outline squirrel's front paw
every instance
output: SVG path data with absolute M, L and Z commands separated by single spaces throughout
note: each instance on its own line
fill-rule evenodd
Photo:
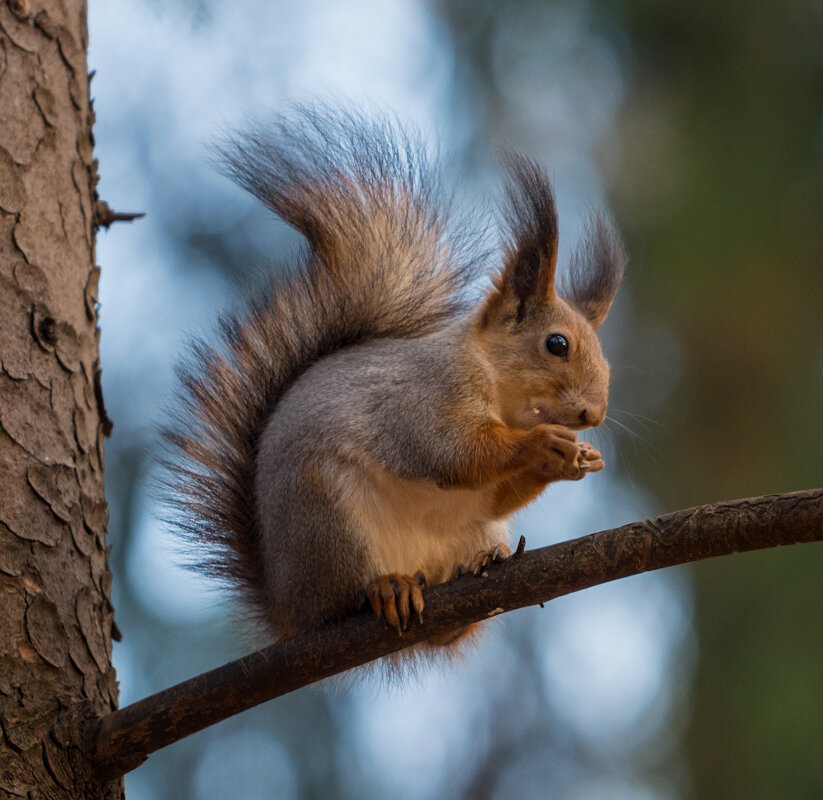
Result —
M 600 452 L 587 442 L 579 443 L 578 463 L 579 473 L 576 479 L 580 479 L 589 472 L 596 472 L 600 471 L 605 467 L 605 463 Z
M 424 605 L 422 590 L 426 585 L 426 578 L 422 571 L 418 571 L 413 577 L 394 573 L 380 576 L 367 585 L 367 597 L 375 614 L 386 623 L 394 627 L 399 635 L 407 628 L 410 615 L 410 611 L 414 610 L 421 624 Z
M 581 447 L 574 432 L 564 426 L 544 423 L 532 428 L 533 468 L 546 482 L 564 479 L 573 480 L 579 479 L 588 468 L 581 469 Z
M 532 456 L 534 460 L 533 468 L 539 477 L 546 482 L 561 480 L 579 480 L 588 473 L 602 470 L 605 465 L 600 452 L 587 442 L 578 442 L 576 434 L 571 430 L 561 425 L 541 424 L 532 429 Z

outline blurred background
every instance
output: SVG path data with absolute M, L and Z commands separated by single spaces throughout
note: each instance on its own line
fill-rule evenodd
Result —
M 544 159 L 555 182 L 561 221 L 561 257 L 569 254 L 588 208 L 608 207 L 624 232 L 631 258 L 627 280 L 602 334 L 615 376 L 609 422 L 596 436 L 606 453 L 607 471 L 577 484 L 558 485 L 517 518 L 513 529 L 535 547 L 691 504 L 823 486 L 823 4 L 816 0 L 713 0 L 546 2 L 539 0 L 302 0 L 243 0 L 91 2 L 90 34 L 102 195 L 117 211 L 146 211 L 146 219 L 100 233 L 102 357 L 106 404 L 116 427 L 106 449 L 115 604 L 124 639 L 114 648 L 123 705 L 246 652 L 247 645 L 223 597 L 176 565 L 179 559 L 151 491 L 159 424 L 174 393 L 173 366 L 187 337 L 209 332 L 217 311 L 247 292 L 254 276 L 295 249 L 296 237 L 209 166 L 208 140 L 251 113 L 282 108 L 288 98 L 350 101 L 394 110 L 439 145 L 462 202 L 486 201 L 499 193 L 498 148 L 517 147 Z M 464 664 L 401 689 L 365 685 L 344 693 L 307 688 L 216 726 L 154 755 L 127 779 L 128 800 L 375 797 L 667 800 L 697 798 L 823 798 L 823 548 L 808 545 L 723 559 L 626 580 L 505 616 Z

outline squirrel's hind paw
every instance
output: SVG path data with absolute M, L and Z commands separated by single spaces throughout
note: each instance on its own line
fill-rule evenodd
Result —
M 379 576 L 367 586 L 367 597 L 375 614 L 386 623 L 394 627 L 400 637 L 407 627 L 411 610 L 415 613 L 419 621 L 423 621 L 422 613 L 424 608 L 422 589 L 426 587 L 426 577 L 421 570 L 411 577 L 395 573 Z
M 452 579 L 458 578 L 466 572 L 470 572 L 476 576 L 483 574 L 492 564 L 501 562 L 510 557 L 511 553 L 510 548 L 506 544 L 501 542 L 492 548 L 478 552 L 471 560 L 467 566 L 461 563 L 455 564 L 452 574 Z

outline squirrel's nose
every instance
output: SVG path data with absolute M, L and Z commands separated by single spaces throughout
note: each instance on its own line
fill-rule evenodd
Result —
M 580 417 L 581 423 L 589 427 L 596 427 L 602 424 L 605 418 L 606 413 L 604 409 L 597 410 L 589 408 L 581 410 Z

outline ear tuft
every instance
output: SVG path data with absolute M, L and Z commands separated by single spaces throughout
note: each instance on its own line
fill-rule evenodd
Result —
M 541 164 L 519 153 L 508 153 L 502 159 L 510 177 L 506 189 L 506 201 L 503 211 L 509 230 L 504 271 L 502 276 L 504 289 L 510 290 L 518 301 L 517 320 L 522 321 L 530 304 L 543 302 L 554 290 L 554 277 L 557 257 L 558 227 L 554 198 L 549 178 Z
M 583 234 L 572 257 L 567 275 L 562 279 L 559 294 L 586 317 L 594 328 L 598 328 L 607 316 L 623 276 L 627 259 L 621 236 L 612 222 L 602 214 L 592 214 L 586 223 Z

